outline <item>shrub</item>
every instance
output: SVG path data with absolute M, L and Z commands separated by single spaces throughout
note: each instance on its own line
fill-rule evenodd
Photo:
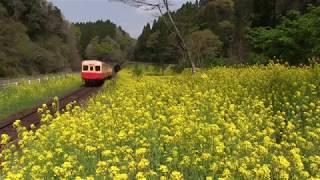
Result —
M 143 76 L 144 72 L 143 68 L 139 65 L 135 65 L 132 71 L 133 76 L 135 77 L 137 81 L 140 80 L 141 77 Z

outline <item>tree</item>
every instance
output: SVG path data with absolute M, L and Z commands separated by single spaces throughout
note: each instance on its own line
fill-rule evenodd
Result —
M 176 37 L 178 44 L 183 51 L 187 60 L 191 63 L 192 69 L 192 74 L 196 74 L 196 68 L 195 64 L 192 59 L 191 56 L 190 52 L 181 34 L 181 33 L 173 19 L 170 9 L 170 4 L 169 0 L 159 0 L 155 2 L 154 1 L 142 0 L 113 0 L 125 3 L 138 8 L 144 8 L 148 10 L 154 10 L 154 9 L 158 10 L 160 14 L 161 14 L 164 21 L 164 22 L 169 30 L 176 33 Z
M 236 56 L 237 61 L 243 63 L 248 57 L 248 55 L 250 51 L 248 39 L 247 40 L 246 36 L 248 29 L 249 26 L 250 28 L 251 21 L 250 19 L 252 15 L 253 4 L 253 0 L 235 0 L 234 9 L 234 31 L 232 47 L 232 54 L 235 58 Z
M 99 20 L 95 22 L 77 23 L 73 24 L 78 32 L 78 48 L 83 58 L 96 57 L 96 58 L 100 57 L 102 59 L 107 58 L 114 59 L 118 58 L 122 60 L 130 57 L 133 51 L 135 41 L 129 35 L 129 34 L 122 30 L 121 27 L 118 27 L 113 23 L 109 20 Z M 93 43 L 94 37 L 98 44 L 108 43 L 105 41 L 111 41 L 111 44 L 117 44 L 117 47 L 113 48 L 112 53 L 98 53 L 101 54 L 97 57 L 96 55 L 92 56 L 92 47 L 88 48 L 89 45 Z M 90 57 L 86 56 L 88 55 L 88 49 Z M 102 45 L 107 46 L 108 45 Z
M 86 57 L 90 58 L 91 59 L 99 59 L 110 62 L 110 61 L 115 62 L 119 62 L 123 61 L 126 57 L 126 54 L 120 48 L 120 46 L 117 41 L 108 36 L 103 39 L 100 42 L 98 37 L 93 38 L 89 45 L 87 46 L 86 53 Z
M 122 58 L 130 59 L 132 57 L 135 43 L 135 40 L 129 36 L 130 35 L 126 32 L 119 26 L 116 30 L 116 33 L 115 40 L 120 46 L 120 50 L 124 53 L 124 57 Z
M 159 43 L 159 39 L 160 33 L 161 32 L 157 31 L 153 33 L 149 36 L 149 37 L 146 43 L 147 48 L 149 48 L 155 51 L 153 52 L 154 56 L 157 56 L 157 52 L 156 47 L 157 47 Z M 151 57 L 151 59 L 152 59 L 156 57 Z
M 100 38 L 96 37 L 94 38 L 93 38 L 87 48 L 86 52 L 86 56 L 91 59 L 102 59 L 106 57 L 108 55 L 114 51 L 116 45 L 112 44 L 115 43 L 111 38 L 107 38 L 103 41 L 99 43 L 99 39 Z
M 76 47 L 76 42 L 72 32 L 71 31 L 71 27 L 63 18 L 61 11 L 56 7 L 44 0 L 0 0 L 0 56 L 6 58 L 0 60 L 0 66 L 8 67 L 1 72 L 4 76 L 13 76 L 17 74 L 26 74 L 30 75 L 40 73 L 52 73 L 64 70 L 78 70 L 80 66 L 80 61 Z
M 320 7 L 310 7 L 308 13 L 302 15 L 297 11 L 292 11 L 288 13 L 286 17 L 283 17 L 281 23 L 274 28 L 269 28 L 261 27 L 252 29 L 249 35 L 250 40 L 253 47 L 256 52 L 272 58 L 274 56 L 289 62 L 290 64 L 295 65 L 300 64 L 304 64 L 308 63 L 308 59 L 314 57 L 320 57 L 320 34 L 319 30 L 320 20 Z
M 152 52 L 151 58 L 152 60 L 156 60 L 157 63 L 161 65 L 162 73 L 163 76 L 164 74 L 164 69 L 165 71 L 164 62 L 165 64 L 164 60 L 166 55 L 162 53 L 165 52 L 167 52 L 162 49 L 166 44 L 165 45 L 163 41 L 167 41 L 165 40 L 167 39 L 163 40 L 164 37 L 159 36 L 162 34 L 158 31 L 156 31 L 150 35 L 147 42 L 147 46 Z
M 144 58 L 149 56 L 149 52 L 146 43 L 147 45 L 147 41 L 151 33 L 152 33 L 151 28 L 149 23 L 148 22 L 146 26 L 144 26 L 142 33 L 139 38 L 138 37 L 137 43 L 135 47 L 134 54 L 134 58 L 135 56 L 136 60 L 140 61 L 146 59 Z
M 231 56 L 232 52 L 232 47 L 234 38 L 233 38 L 235 30 L 234 21 L 234 9 L 235 5 L 234 0 L 208 0 L 208 1 L 204 3 L 202 7 L 200 8 L 198 18 L 198 22 L 201 30 L 202 29 L 209 29 L 213 31 L 214 33 L 218 35 L 223 43 L 223 50 L 224 56 Z
M 202 61 L 205 60 L 212 59 L 220 55 L 223 44 L 219 39 L 220 38 L 211 31 L 212 30 L 207 29 L 206 30 L 198 31 L 193 32 L 189 38 L 188 42 L 189 46 L 192 50 L 192 53 L 194 61 L 198 63 L 199 67 L 200 66 L 202 65 Z

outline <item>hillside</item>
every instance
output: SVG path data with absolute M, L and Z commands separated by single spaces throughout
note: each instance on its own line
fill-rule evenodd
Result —
M 63 71 L 76 70 L 79 68 L 80 60 L 76 47 L 76 41 L 69 24 L 65 21 L 60 10 L 56 7 L 44 0 L 14 0 L 0 0 L 0 77 L 6 77 L 19 76 L 25 74 L 29 75 L 38 74 L 53 73 Z
M 90 22 L 74 23 L 78 44 L 78 48 L 81 55 L 84 59 L 100 59 L 106 61 L 112 61 L 116 62 L 123 61 L 129 59 L 132 55 L 135 43 L 135 40 L 126 32 L 120 27 L 113 23 L 109 20 L 103 21 L 104 20 L 99 20 L 95 22 Z
M 319 43 L 319 22 L 320 12 L 319 8 L 312 7 L 309 5 L 318 6 L 320 3 L 318 0 L 310 0 L 298 1 L 286 0 L 282 1 L 276 0 L 269 1 L 257 0 L 201 0 L 194 3 L 188 2 L 183 5 L 180 9 L 173 13 L 173 17 L 185 40 L 192 55 L 193 61 L 199 66 L 222 64 L 247 63 L 262 63 L 269 58 L 275 57 L 287 61 L 291 64 L 305 63 L 310 58 L 320 56 Z M 168 30 L 163 17 L 159 17 L 153 24 L 147 24 L 138 40 L 134 55 L 136 60 L 151 62 L 158 62 L 175 63 L 183 61 L 183 54 L 177 45 L 175 33 Z

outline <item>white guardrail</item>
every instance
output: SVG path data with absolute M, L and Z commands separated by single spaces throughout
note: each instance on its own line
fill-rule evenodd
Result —
M 35 82 L 40 83 L 43 81 L 46 81 L 54 79 L 59 79 L 66 78 L 71 75 L 75 75 L 80 73 L 67 73 L 65 74 L 59 74 L 51 75 L 47 75 L 36 77 L 27 77 L 15 79 L 0 79 L 0 88 L 2 88 L 11 85 L 15 85 L 17 86 L 23 82 L 23 83 L 27 83 L 30 84 Z

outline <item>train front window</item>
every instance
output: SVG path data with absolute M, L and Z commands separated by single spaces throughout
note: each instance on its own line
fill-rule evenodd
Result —
M 95 67 L 96 71 L 100 71 L 101 70 L 100 66 L 97 66 Z
M 83 71 L 87 71 L 88 70 L 88 66 L 86 65 L 84 66 L 83 67 Z
M 90 71 L 94 71 L 94 67 L 92 66 L 90 66 Z

